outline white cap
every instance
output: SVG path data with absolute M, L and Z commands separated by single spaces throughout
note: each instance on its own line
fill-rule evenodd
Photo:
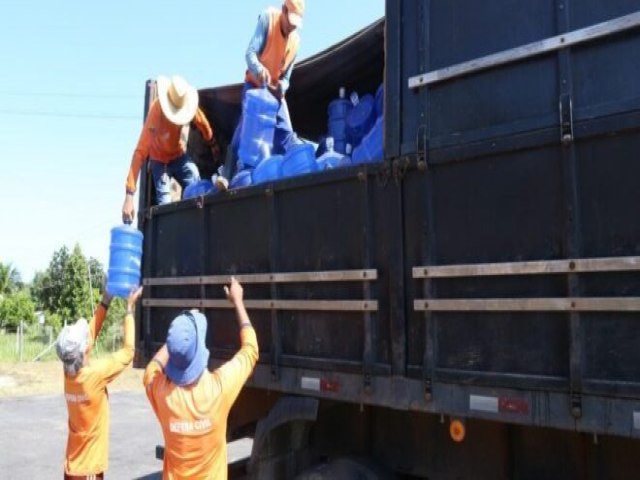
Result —
M 80 357 L 86 351 L 89 341 L 89 326 L 86 319 L 81 318 L 75 323 L 64 327 L 57 338 L 56 347 L 56 351 L 60 359 L 64 362 L 70 362 Z

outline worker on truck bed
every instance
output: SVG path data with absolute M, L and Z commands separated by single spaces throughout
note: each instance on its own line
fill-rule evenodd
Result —
M 64 466 L 64 480 L 102 479 L 108 467 L 109 409 L 107 386 L 133 361 L 135 337 L 133 311 L 136 302 L 142 292 L 142 287 L 129 295 L 127 313 L 124 319 L 124 346 L 113 354 L 97 360 L 90 360 L 90 351 L 101 330 L 111 298 L 106 291 L 90 324 L 84 319 L 79 319 L 75 324 L 64 327 L 56 340 L 56 353 L 63 363 L 64 377 L 64 390 L 68 413 L 68 425 L 69 429 Z
M 200 179 L 197 167 L 186 152 L 186 139 L 181 135 L 184 127 L 193 122 L 212 149 L 215 158 L 218 149 L 212 129 L 205 115 L 198 107 L 199 98 L 197 90 L 187 83 L 185 79 L 179 76 L 168 77 L 160 76 L 157 80 L 158 97 L 151 105 L 132 159 L 126 182 L 126 195 L 122 211 L 123 223 L 132 223 L 134 216 L 133 198 L 140 169 L 149 157 L 158 205 L 171 202 L 170 176 L 174 178 L 184 188 Z
M 226 437 L 227 417 L 232 406 L 257 362 L 259 353 L 256 335 L 244 306 L 242 286 L 232 277 L 230 287 L 225 287 L 227 298 L 234 305 L 240 330 L 241 348 L 232 359 L 213 372 L 207 370 L 209 352 L 205 345 L 207 329 L 207 320 L 203 314 L 197 311 L 184 311 L 172 321 L 168 331 L 166 343 L 158 352 L 146 368 L 143 380 L 147 395 L 162 428 L 165 444 L 163 471 L 163 479 L 179 480 L 184 479 L 213 479 L 218 480 L 227 478 L 227 454 Z
M 243 96 L 248 89 L 261 87 L 265 84 L 280 102 L 280 107 L 277 114 L 272 150 L 274 154 L 284 154 L 289 146 L 299 141 L 293 130 L 285 97 L 286 92 L 289 87 L 291 73 L 299 47 L 300 39 L 297 30 L 302 27 L 302 20 L 305 8 L 305 0 L 285 0 L 281 9 L 271 7 L 262 12 L 259 17 L 257 26 L 246 53 L 247 70 L 243 90 Z M 216 180 L 216 185 L 219 190 L 226 190 L 235 165 L 237 161 L 242 125 L 242 116 L 232 138 L 231 146 L 228 150 L 223 170 Z

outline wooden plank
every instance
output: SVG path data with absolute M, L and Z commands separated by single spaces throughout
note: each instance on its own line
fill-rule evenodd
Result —
M 375 300 L 244 300 L 245 307 L 249 310 L 282 310 L 305 311 L 367 311 L 369 312 L 378 310 L 378 302 Z M 142 300 L 143 306 L 148 307 L 173 308 L 196 308 L 229 309 L 234 307 L 226 300 L 204 299 L 187 298 L 183 299 L 151 299 L 147 298 Z
M 599 298 L 527 298 L 507 299 L 501 298 L 479 299 L 414 299 L 414 311 L 485 312 L 518 312 L 573 311 L 593 312 L 597 311 L 608 312 L 640 312 L 640 297 L 603 297 Z
M 287 283 L 320 282 L 359 281 L 372 281 L 377 280 L 377 270 L 373 269 L 365 269 L 361 270 L 322 271 L 314 272 L 263 273 L 257 274 L 238 274 L 233 276 L 241 283 L 247 284 L 264 283 Z M 214 276 L 193 276 L 145 278 L 142 284 L 153 286 L 192 285 L 210 284 L 212 285 L 221 284 L 221 285 L 230 283 L 231 275 L 218 275 Z
M 576 273 L 586 273 L 616 271 L 640 271 L 640 257 L 634 256 L 628 257 L 616 257 L 581 259 L 565 260 L 552 260 L 496 263 L 436 266 L 419 266 L 413 268 L 413 278 L 443 278 L 486 276 L 515 275 L 553 274 Z
M 640 11 L 629 14 L 588 27 L 527 44 L 522 46 L 510 49 L 430 72 L 410 77 L 408 81 L 409 88 L 413 89 L 503 65 L 583 43 L 640 26 Z

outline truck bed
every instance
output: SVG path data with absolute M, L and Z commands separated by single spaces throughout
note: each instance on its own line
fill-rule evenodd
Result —
M 406 85 L 409 77 L 502 50 L 633 12 L 633 2 L 616 2 L 616 7 L 590 8 L 594 19 L 579 14 L 593 2 L 574 2 L 570 23 L 542 11 L 554 2 L 511 2 L 507 13 L 538 15 L 529 30 L 514 30 L 493 1 L 475 13 L 477 22 L 501 19 L 482 45 L 470 40 L 443 54 L 437 53 L 451 33 L 446 22 L 460 21 L 461 3 L 469 3 L 465 21 L 473 21 L 474 2 L 388 2 L 386 23 L 377 24 L 352 38 L 386 61 L 385 163 L 304 176 L 144 211 L 144 308 L 138 324 L 143 363 L 163 343 L 170 320 L 183 308 L 201 308 L 209 320 L 208 342 L 212 368 L 228 359 L 238 347 L 237 328 L 221 287 L 231 275 L 239 276 L 260 343 L 260 362 L 248 386 L 249 390 L 311 396 L 352 403 L 632 437 L 640 434 L 640 281 L 640 221 L 636 212 L 640 194 L 640 91 L 634 73 L 640 42 L 637 28 L 566 50 L 560 50 L 413 90 Z M 338 75 L 309 73 L 304 63 L 295 70 L 290 106 L 295 124 L 312 139 L 322 134 L 326 104 L 345 80 Z M 220 129 L 231 132 L 238 112 L 238 85 L 201 92 L 208 116 L 223 118 Z M 346 86 L 371 90 L 383 78 L 380 63 L 378 69 Z M 306 64 L 322 73 L 321 63 L 340 65 L 340 55 L 328 51 Z M 318 82 L 324 83 L 314 94 L 302 94 Z

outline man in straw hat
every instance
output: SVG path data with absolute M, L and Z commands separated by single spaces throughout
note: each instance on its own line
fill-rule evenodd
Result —
M 212 129 L 205 115 L 198 107 L 199 98 L 197 90 L 186 82 L 181 76 L 174 76 L 170 79 L 161 75 L 157 80 L 157 89 L 158 97 L 151 105 L 132 159 L 126 182 L 126 194 L 122 212 L 123 222 L 132 223 L 134 215 L 133 198 L 140 169 L 147 158 L 149 158 L 156 191 L 157 203 L 162 204 L 171 202 L 170 177 L 174 177 L 183 188 L 199 180 L 199 171 L 186 152 L 186 142 L 181 135 L 183 127 L 193 123 L 215 152 L 217 148 Z
M 109 413 L 107 385 L 117 377 L 132 361 L 134 353 L 134 328 L 133 309 L 142 292 L 142 287 L 129 295 L 127 313 L 124 319 L 124 347 L 107 357 L 91 361 L 89 355 L 93 345 L 99 334 L 110 302 L 110 297 L 106 292 L 90 324 L 84 319 L 79 319 L 76 323 L 63 328 L 56 341 L 56 353 L 63 363 L 64 377 L 64 390 L 67 407 L 69 428 L 64 466 L 64 480 L 95 480 L 102 479 L 108 467 Z
M 240 330 L 241 348 L 232 359 L 213 372 L 207 370 L 209 352 L 205 344 L 207 329 L 207 320 L 204 315 L 196 310 L 186 311 L 175 317 L 169 328 L 165 345 L 157 353 L 146 369 L 143 380 L 149 400 L 162 428 L 165 444 L 163 471 L 163 479 L 227 479 L 227 465 L 226 428 L 229 411 L 257 362 L 259 353 L 256 335 L 243 304 L 243 289 L 236 279 L 232 278 L 230 287 L 225 287 L 227 298 L 234 305 Z
M 285 95 L 289 87 L 291 74 L 300 43 L 298 32 L 301 28 L 305 7 L 305 0 L 285 0 L 281 9 L 270 7 L 260 14 L 257 27 L 246 52 L 247 69 L 243 91 L 243 96 L 248 89 L 261 87 L 266 85 L 280 102 L 280 107 L 277 114 L 272 153 L 277 154 L 284 154 L 290 145 L 298 143 L 297 137 L 293 131 Z M 238 157 L 238 150 L 240 142 L 242 119 L 241 117 L 227 153 L 223 170 L 216 180 L 216 185 L 219 190 L 226 190 Z

